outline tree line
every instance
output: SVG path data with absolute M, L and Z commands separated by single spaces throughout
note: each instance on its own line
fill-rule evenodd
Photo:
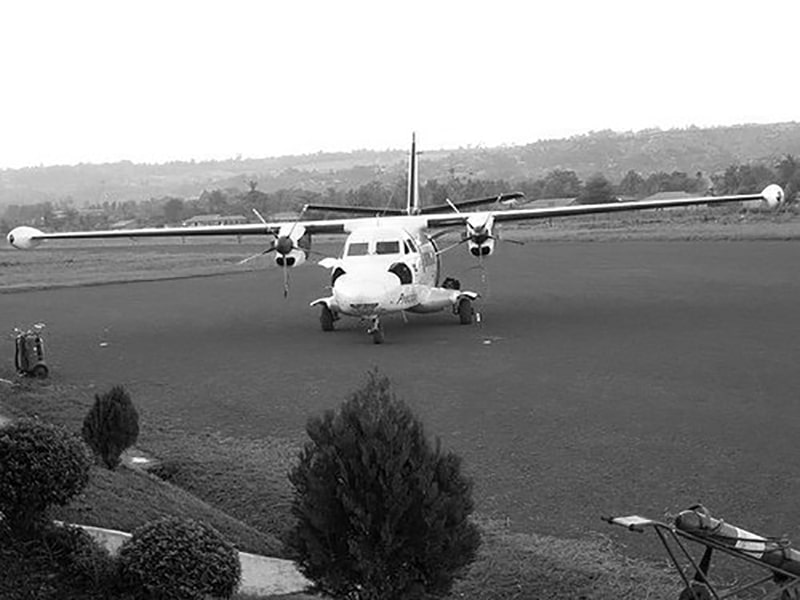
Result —
M 142 201 L 105 201 L 79 209 L 71 198 L 53 202 L 8 206 L 0 219 L 0 231 L 6 232 L 18 224 L 29 224 L 55 230 L 94 229 L 110 227 L 121 221 L 135 221 L 138 226 L 176 225 L 193 216 L 204 214 L 251 215 L 254 209 L 265 216 L 299 212 L 306 203 L 353 206 L 405 207 L 408 178 L 403 174 L 392 183 L 374 180 L 349 189 L 327 188 L 322 192 L 288 188 L 270 192 L 260 191 L 256 179 L 247 180 L 247 190 L 231 187 L 203 191 L 198 198 L 188 199 L 168 196 Z M 800 190 L 800 159 L 788 153 L 772 167 L 763 163 L 730 165 L 722 172 L 712 174 L 656 171 L 645 175 L 631 169 L 616 183 L 600 172 L 582 180 L 573 169 L 553 169 L 541 178 L 483 179 L 455 175 L 452 171 L 447 179 L 428 179 L 420 188 L 421 201 L 426 205 L 490 196 L 512 191 L 522 191 L 528 201 L 573 197 L 578 203 L 598 203 L 641 199 L 660 192 L 684 192 L 695 195 L 720 195 L 756 193 L 772 182 L 783 186 L 788 200 L 793 201 Z

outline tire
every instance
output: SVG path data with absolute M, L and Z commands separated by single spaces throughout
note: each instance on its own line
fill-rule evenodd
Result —
M 46 379 L 49 374 L 49 370 L 47 366 L 43 364 L 36 364 L 30 372 L 31 376 L 38 379 Z
M 461 289 L 460 282 L 457 278 L 446 277 L 441 286 L 446 289 L 459 290 Z
M 471 300 L 464 298 L 459 301 L 457 312 L 459 317 L 460 324 L 467 325 L 474 323 L 474 311 Z
M 320 315 L 320 321 L 321 327 L 323 331 L 334 331 L 334 316 L 332 312 L 326 304 L 322 304 Z
M 385 341 L 385 337 L 383 329 L 380 325 L 371 331 L 372 340 L 374 344 L 381 344 Z

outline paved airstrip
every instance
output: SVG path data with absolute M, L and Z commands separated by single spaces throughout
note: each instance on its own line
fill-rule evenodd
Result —
M 446 257 L 465 286 L 485 292 L 481 326 L 462 326 L 449 314 L 386 320 L 386 345 L 375 346 L 356 322 L 342 323 L 335 333 L 323 333 L 308 302 L 325 293 L 326 273 L 314 266 L 293 271 L 290 299 L 282 299 L 280 272 L 273 270 L 191 279 L 0 294 L 0 331 L 37 320 L 48 323 L 48 358 L 56 381 L 80 384 L 126 384 L 151 423 L 161 415 L 192 429 L 221 431 L 224 435 L 302 438 L 307 416 L 338 405 L 374 365 L 391 377 L 399 394 L 423 417 L 429 432 L 461 455 L 474 480 L 479 512 L 506 519 L 519 530 L 573 536 L 596 530 L 617 534 L 599 520 L 601 515 L 637 513 L 658 518 L 700 501 L 730 522 L 762 534 L 785 534 L 800 540 L 800 242 L 621 242 L 506 245 L 490 261 L 486 283 L 459 249 Z M 1 347 L 10 361 L 14 350 L 9 338 Z M 619 531 L 621 541 L 634 536 Z

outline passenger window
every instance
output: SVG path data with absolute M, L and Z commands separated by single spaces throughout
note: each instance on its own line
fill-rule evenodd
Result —
M 400 250 L 398 241 L 378 241 L 376 245 L 376 253 L 380 255 L 395 254 L 399 254 Z
M 348 248 L 347 253 L 348 256 L 363 256 L 368 254 L 368 243 L 364 242 L 360 243 L 351 243 Z

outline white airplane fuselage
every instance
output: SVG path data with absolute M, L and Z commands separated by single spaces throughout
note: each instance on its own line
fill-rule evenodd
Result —
M 377 219 L 373 224 L 360 226 L 351 232 L 345 243 L 340 259 L 327 259 L 321 263 L 331 269 L 332 296 L 311 302 L 312 306 L 324 304 L 337 316 L 344 315 L 365 319 L 374 319 L 386 314 L 404 311 L 426 313 L 452 308 L 466 295 L 472 298 L 478 295 L 454 289 L 439 287 L 440 263 L 435 243 L 417 229 L 414 234 L 397 226 L 396 222 L 382 226 Z M 416 219 L 409 217 L 409 224 L 415 224 Z

